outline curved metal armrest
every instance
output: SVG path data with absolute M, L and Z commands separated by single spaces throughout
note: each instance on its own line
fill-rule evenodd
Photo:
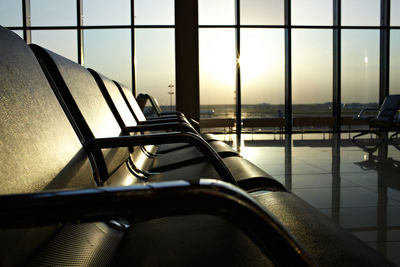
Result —
M 360 118 L 364 112 L 369 111 L 377 111 L 380 109 L 376 108 L 365 108 L 363 109 L 362 109 L 358 115 L 355 117 Z
M 145 121 L 140 121 L 139 124 L 144 124 L 142 125 L 149 124 L 162 123 L 173 122 L 190 123 L 185 119 L 187 118 L 182 117 L 178 117 L 172 116 L 174 117 L 170 117 L 162 116 L 164 117 L 150 118 Z
M 184 122 L 167 122 L 165 123 L 158 123 L 154 124 L 148 123 L 141 125 L 143 124 L 136 126 L 130 126 L 125 128 L 126 131 L 131 132 L 137 132 L 156 131 L 165 130 L 176 131 L 189 132 L 197 134 L 199 133 L 189 124 Z
M 176 116 L 181 118 L 185 118 L 185 115 L 182 113 L 178 111 L 163 112 L 160 107 L 156 99 L 151 96 L 147 94 L 142 94 L 142 93 L 137 96 L 138 102 L 142 103 L 141 104 L 140 107 L 143 109 L 146 103 L 149 102 L 151 102 L 150 103 L 156 112 L 159 117 L 166 116 Z
M 185 117 L 185 116 L 182 112 L 176 111 L 172 111 L 168 112 L 160 112 L 160 116 L 172 116 L 176 115 L 178 117 Z
M 157 118 L 152 119 L 148 119 L 145 121 L 141 121 L 137 124 L 142 125 L 149 125 L 157 123 L 185 123 L 194 129 L 189 131 L 197 130 L 195 132 L 195 133 L 199 133 L 200 129 L 199 125 L 201 125 L 196 120 L 192 119 L 187 120 L 186 117 L 163 117 L 165 116 Z
M 305 250 L 285 228 L 260 204 L 243 191 L 229 184 L 214 180 L 202 179 L 196 185 L 185 181 L 167 182 L 125 187 L 115 187 L 67 191 L 45 192 L 29 194 L 11 195 L 0 196 L 0 213 L 5 220 L 0 220 L 0 229 L 6 229 L 22 227 L 30 227 L 71 222 L 73 223 L 103 221 L 120 218 L 133 219 L 149 219 L 167 216 L 198 214 L 208 214 L 222 217 L 234 224 L 244 231 L 272 261 L 284 266 L 316 266 Z
M 386 108 L 382 109 L 381 109 L 378 114 L 378 118 L 384 114 L 386 112 L 390 112 L 390 113 L 395 115 L 396 112 L 400 110 L 400 109 Z M 394 119 L 394 116 L 393 117 Z
M 161 110 L 158 104 L 150 95 L 146 94 L 140 93 L 136 98 L 139 105 L 142 110 L 143 110 L 146 105 L 147 102 L 149 101 L 153 108 L 156 112 L 158 116 L 161 112 Z
M 206 141 L 196 134 L 190 133 L 171 132 L 171 133 L 150 134 L 134 136 L 126 136 L 92 139 L 84 144 L 85 148 L 92 152 L 100 149 L 121 147 L 142 146 L 149 145 L 166 144 L 183 142 L 195 145 L 211 163 L 223 181 L 225 181 L 237 185 L 237 183 L 230 171 L 217 153 Z

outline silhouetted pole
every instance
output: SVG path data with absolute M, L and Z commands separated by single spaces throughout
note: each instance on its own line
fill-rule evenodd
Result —
M 174 93 L 172 90 L 172 88 L 175 86 L 171 84 L 167 86 L 170 88 L 168 89 L 170 89 L 168 93 L 170 96 L 170 109 L 172 112 L 172 97 Z

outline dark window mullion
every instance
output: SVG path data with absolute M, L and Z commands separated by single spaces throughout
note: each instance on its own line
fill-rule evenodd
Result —
M 131 72 L 132 78 L 132 92 L 135 97 L 136 97 L 137 92 L 136 91 L 136 74 L 135 55 L 135 21 L 134 4 L 135 0 L 131 0 L 130 2 L 131 6 L 131 67 L 132 65 L 131 69 L 132 73 Z
M 236 129 L 237 137 L 239 137 L 241 132 L 242 127 L 241 126 L 241 78 L 240 65 L 238 60 L 240 56 L 240 4 L 240 0 L 236 0 L 236 89 L 235 87 L 236 93 Z M 240 139 L 238 139 L 237 145 L 240 146 Z
M 332 111 L 332 115 L 334 118 L 334 132 L 341 132 L 341 0 L 333 0 L 333 26 L 335 27 L 333 30 L 333 88 Z
M 291 43 L 292 39 L 291 26 L 291 0 L 285 0 L 285 27 L 286 25 L 285 32 L 285 133 L 291 133 L 292 129 L 292 54 Z
M 31 42 L 31 31 L 29 27 L 31 27 L 31 15 L 30 4 L 30 0 L 22 0 L 22 4 L 23 22 L 23 31 L 24 39 L 29 45 Z
M 380 106 L 384 99 L 389 93 L 389 83 L 390 61 L 389 63 L 390 57 L 390 29 L 388 28 L 390 25 L 390 0 L 381 0 L 381 19 L 380 42 L 380 72 L 379 76 L 380 80 L 379 85 L 379 100 Z
M 83 31 L 83 27 L 82 29 L 83 23 L 83 0 L 77 0 L 77 45 L 78 59 L 78 63 L 82 65 L 83 67 L 84 63 L 84 46 L 83 41 L 84 43 Z

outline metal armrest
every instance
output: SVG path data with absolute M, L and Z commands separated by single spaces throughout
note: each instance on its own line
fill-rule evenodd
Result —
M 185 117 L 185 116 L 182 112 L 176 111 L 171 111 L 167 112 L 159 112 L 161 113 L 158 115 L 163 116 L 175 115 L 179 117 Z
M 107 148 L 126 147 L 139 146 L 163 144 L 177 143 L 182 142 L 189 143 L 196 146 L 210 162 L 213 166 L 222 180 L 237 185 L 237 183 L 230 171 L 217 153 L 206 141 L 196 134 L 190 133 L 171 132 L 171 133 L 150 134 L 134 136 L 125 136 L 93 139 L 85 143 L 84 147 L 90 151 L 95 151 Z
M 385 109 L 381 109 L 378 114 L 377 119 L 380 119 L 378 118 L 382 116 L 382 114 L 384 114 L 386 112 L 397 113 L 395 112 L 399 111 L 399 109 L 387 108 L 383 108 Z
M 358 115 L 355 117 L 360 118 L 364 112 L 369 111 L 377 111 L 380 109 L 376 108 L 365 108 L 363 109 L 362 109 Z
M 140 125 L 150 125 L 156 123 L 171 123 L 169 122 L 185 123 L 189 125 L 195 129 L 198 134 L 199 132 L 199 122 L 195 121 L 197 120 L 191 119 L 188 120 L 184 117 L 174 117 L 176 116 L 171 117 L 161 116 L 163 117 L 151 119 L 153 118 L 151 118 L 146 120 L 147 121 L 141 121 L 137 123 Z
M 0 229 L 23 228 L 72 222 L 73 223 L 105 221 L 121 218 L 130 219 L 149 219 L 175 215 L 208 214 L 222 217 L 234 224 L 244 231 L 267 256 L 278 265 L 289 266 L 315 266 L 313 260 L 291 234 L 260 204 L 243 191 L 231 185 L 219 181 L 207 179 L 201 179 L 198 184 L 191 184 L 185 181 L 167 182 L 125 187 L 113 187 L 81 190 L 61 191 L 14 195 L 6 195 L 0 196 L 0 213 L 5 220 L 0 220 Z
M 137 96 L 137 100 L 140 105 L 140 108 L 143 110 L 146 105 L 147 102 L 149 101 L 151 105 L 156 112 L 158 117 L 159 115 L 160 117 L 161 110 L 158 104 L 155 99 L 151 97 L 151 96 L 147 94 L 142 94 L 142 93 Z
M 131 132 L 136 132 L 157 131 L 163 130 L 178 131 L 189 132 L 193 133 L 198 134 L 198 133 L 190 124 L 182 122 L 169 122 L 165 123 L 151 124 L 152 123 L 141 124 L 137 126 L 130 126 L 125 128 L 126 131 Z
M 164 117 L 152 118 L 148 119 L 145 121 L 140 121 L 139 124 L 149 124 L 162 123 L 175 122 L 190 123 L 184 118 L 179 118 L 174 116 L 172 117 L 166 117 L 162 116 Z
M 159 117 L 167 115 L 165 116 L 168 116 L 173 115 L 179 117 L 183 117 L 184 119 L 185 115 L 184 114 L 178 111 L 163 112 L 160 107 L 156 99 L 151 96 L 147 94 L 139 94 L 137 98 L 138 100 L 142 98 L 143 98 L 143 102 L 141 99 L 140 101 L 142 104 L 141 108 L 143 109 L 145 105 L 146 102 L 149 101 L 151 105 L 156 112 Z

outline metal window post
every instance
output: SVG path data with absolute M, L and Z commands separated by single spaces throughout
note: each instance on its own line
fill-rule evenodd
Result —
M 83 30 L 82 25 L 83 27 L 83 0 L 77 0 L 77 45 L 78 59 L 78 63 L 83 66 L 84 64 L 84 47 L 83 42 L 84 44 Z
M 380 106 L 384 99 L 389 93 L 389 78 L 390 66 L 389 62 L 390 58 L 390 28 L 389 30 L 390 22 L 390 0 L 381 0 L 381 18 L 380 41 L 380 65 L 379 100 Z
M 130 1 L 131 7 L 131 33 L 131 65 L 132 87 L 132 92 L 135 97 L 136 97 L 137 93 L 136 88 L 136 75 L 135 48 L 135 21 L 134 4 L 134 0 L 132 0 Z
M 290 134 L 292 131 L 292 56 L 291 41 L 292 37 L 291 30 L 291 0 L 285 0 L 285 15 L 284 13 L 285 19 L 285 132 Z
M 23 24 L 23 32 L 24 40 L 29 44 L 32 42 L 31 37 L 31 29 L 28 27 L 31 27 L 31 15 L 30 4 L 30 0 L 22 0 L 22 4 Z
M 175 0 L 175 49 L 176 71 L 176 82 L 175 86 L 176 94 L 176 109 L 184 114 L 188 117 L 199 121 L 200 115 L 199 75 L 199 48 L 198 25 L 198 0 Z
M 236 128 L 237 146 L 240 147 L 240 139 L 242 127 L 241 122 L 241 78 L 240 61 L 239 63 L 240 55 L 240 21 L 240 0 L 236 0 L 236 34 L 236 89 L 235 87 L 236 93 Z
M 333 0 L 333 28 L 334 26 L 333 33 L 333 88 L 332 111 L 332 115 L 334 118 L 334 132 L 340 133 L 341 129 L 341 0 Z

